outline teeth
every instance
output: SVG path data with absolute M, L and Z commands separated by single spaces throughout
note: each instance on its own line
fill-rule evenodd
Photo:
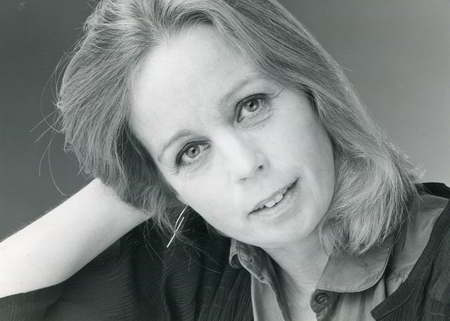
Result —
M 284 196 L 283 193 L 279 193 L 279 194 L 275 196 L 275 202 L 278 203 L 283 197 Z
M 280 192 L 280 193 L 276 195 L 273 199 L 264 204 L 264 208 L 265 207 L 271 208 L 272 207 L 283 199 L 283 196 L 284 192 Z
M 271 201 L 267 202 L 265 205 L 264 203 L 264 207 L 266 207 L 270 208 L 274 206 L 276 202 L 274 201 Z
M 284 198 L 284 194 L 287 192 L 288 188 L 289 187 L 287 187 L 282 190 L 276 195 L 275 195 L 273 199 L 267 202 L 256 209 L 255 211 L 260 210 L 264 208 L 270 208 L 277 204 L 278 203 Z

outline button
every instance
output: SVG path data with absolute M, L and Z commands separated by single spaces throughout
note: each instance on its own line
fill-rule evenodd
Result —
M 332 312 L 333 308 L 337 302 L 338 296 L 336 293 L 330 291 L 322 290 L 316 290 L 311 296 L 310 303 L 311 309 L 315 312 L 317 316 L 320 316 L 319 320 L 329 320 L 325 316 Z
M 315 295 L 314 300 L 320 305 L 324 305 L 328 303 L 329 299 L 328 293 L 320 292 Z

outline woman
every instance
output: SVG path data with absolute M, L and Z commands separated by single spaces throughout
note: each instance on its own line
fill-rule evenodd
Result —
M 6 320 L 377 320 L 450 320 L 450 238 L 449 189 L 441 184 L 419 184 L 411 164 L 390 145 L 366 114 L 339 67 L 302 26 L 275 1 L 128 0 L 101 2 L 87 21 L 85 34 L 65 71 L 58 104 L 68 145 L 74 150 L 84 170 L 97 179 L 56 209 L 0 244 L 0 254 L 8 258 L 0 267 L 2 288 L 0 310 Z M 26 243 L 27 253 L 17 253 Z

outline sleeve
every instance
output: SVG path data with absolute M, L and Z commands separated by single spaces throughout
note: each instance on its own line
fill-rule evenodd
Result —
M 128 302 L 111 302 L 111 298 L 119 291 L 118 287 L 129 282 L 129 276 L 126 258 L 121 257 L 120 241 L 117 241 L 70 278 L 58 284 L 32 291 L 0 298 L 0 321 L 46 321 L 63 320 L 67 321 L 78 320 L 81 315 L 86 316 L 89 321 L 103 320 L 111 309 L 111 304 L 118 304 L 119 307 Z
M 45 320 L 45 315 L 50 306 L 55 305 L 63 292 L 64 283 L 60 283 L 53 286 L 48 287 L 24 293 L 8 296 L 0 299 L 0 320 L 5 321 L 38 321 Z

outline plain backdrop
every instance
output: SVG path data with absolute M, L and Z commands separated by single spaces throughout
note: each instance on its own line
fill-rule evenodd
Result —
M 387 133 L 395 144 L 425 171 L 423 181 L 450 182 L 450 1 L 446 0 L 307 0 L 281 0 L 289 10 L 300 19 L 344 68 L 372 116 Z M 63 137 L 49 129 L 52 122 L 53 105 L 57 80 L 54 76 L 56 67 L 61 58 L 68 53 L 82 31 L 82 24 L 96 1 L 52 0 L 19 1 L 3 0 L 0 6 L 0 92 L 1 96 L 0 125 L 0 240 L 29 223 L 81 188 L 88 180 L 79 172 L 76 160 L 63 152 Z

